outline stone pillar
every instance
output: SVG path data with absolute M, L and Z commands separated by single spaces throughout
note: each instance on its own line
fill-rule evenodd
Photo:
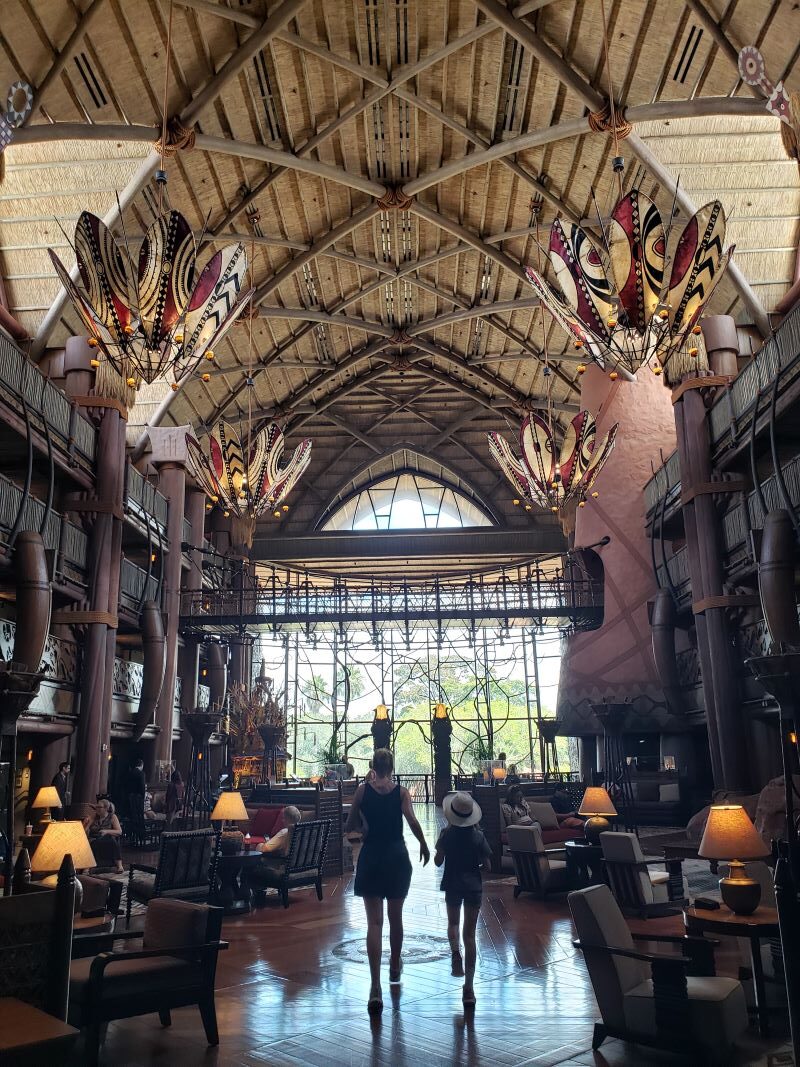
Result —
M 185 436 L 190 427 L 151 428 L 150 433 L 152 451 L 148 458 L 159 470 L 159 489 L 169 502 L 167 529 L 168 547 L 163 574 L 162 603 L 165 625 L 166 649 L 166 665 L 164 681 L 156 711 L 156 723 L 158 730 L 154 750 L 155 765 L 161 769 L 171 759 L 174 715 L 174 697 L 178 663 L 178 635 L 180 608 L 183 522 L 185 505 L 187 454 Z
M 739 668 L 725 604 L 719 519 L 713 495 L 705 490 L 713 477 L 706 406 L 700 388 L 688 388 L 683 391 L 674 405 L 683 505 L 684 531 L 705 703 L 714 787 L 734 791 L 747 791 L 751 783 L 747 752 L 746 731 L 741 712 L 741 699 L 737 677 Z
M 81 710 L 77 736 L 72 793 L 72 804 L 93 803 L 97 793 L 105 791 L 107 784 L 112 702 L 113 663 L 115 655 L 122 544 L 122 520 L 125 462 L 125 419 L 121 403 L 110 398 L 103 398 L 109 406 L 93 407 L 87 392 L 92 380 L 90 361 L 94 353 L 82 338 L 71 338 L 67 343 L 65 357 L 66 392 L 87 409 L 98 427 L 95 492 L 98 507 L 89 536 L 89 611 L 94 618 L 86 624 L 81 681 Z
M 732 316 L 724 315 L 703 317 L 703 338 L 708 355 L 711 369 L 713 374 L 734 377 L 738 375 L 738 338 L 735 321 Z

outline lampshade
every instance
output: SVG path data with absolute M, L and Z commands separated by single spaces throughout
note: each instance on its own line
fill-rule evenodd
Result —
M 588 787 L 585 791 L 578 813 L 584 816 L 616 816 L 618 813 L 605 787 Z
M 723 860 L 749 860 L 761 858 L 769 854 L 769 850 L 757 832 L 751 820 L 741 805 L 722 805 L 711 807 L 703 836 L 697 854 L 703 858 Z
M 82 823 L 78 821 L 68 821 L 50 822 L 30 862 L 32 872 L 58 872 L 65 855 L 70 854 L 76 871 L 96 866 L 97 862 Z
M 226 791 L 221 793 L 215 805 L 210 817 L 212 821 L 245 821 L 249 819 L 249 815 L 246 809 L 241 793 L 237 791 Z
M 492 770 L 492 775 L 495 780 L 504 780 L 507 775 L 507 770 L 503 767 L 494 767 Z
M 45 786 L 40 788 L 31 806 L 33 809 L 39 809 L 55 807 L 62 808 L 61 800 L 55 786 Z

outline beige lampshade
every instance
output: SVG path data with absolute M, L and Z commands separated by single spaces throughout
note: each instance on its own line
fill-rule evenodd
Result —
M 212 821 L 246 821 L 250 817 L 246 809 L 241 792 L 235 791 L 224 791 L 220 795 L 210 816 Z
M 585 791 L 578 813 L 584 816 L 616 816 L 618 813 L 605 787 L 588 787 Z
M 63 807 L 57 790 L 54 786 L 45 786 L 40 788 L 31 806 L 32 808 L 37 809 L 51 808 L 55 807 L 59 808 Z
M 31 862 L 31 871 L 43 873 L 58 871 L 65 856 L 70 853 L 75 870 L 82 870 L 96 866 L 97 862 L 82 823 L 78 821 L 66 821 L 50 822 L 33 856 Z
M 720 805 L 711 807 L 703 836 L 697 854 L 703 858 L 723 860 L 749 860 L 761 858 L 769 854 L 769 849 L 758 834 L 751 820 L 741 805 Z

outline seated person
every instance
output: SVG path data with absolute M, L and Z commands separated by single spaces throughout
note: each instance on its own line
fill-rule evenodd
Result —
M 83 824 L 99 867 L 103 867 L 113 865 L 115 873 L 123 873 L 120 845 L 122 832 L 113 803 L 107 799 L 100 799 L 93 807 L 93 815 L 83 818 Z
M 157 821 L 161 822 L 166 821 L 166 814 L 154 811 L 152 805 L 152 795 L 148 789 L 144 795 L 143 809 L 144 819 L 150 821 Z
M 283 809 L 282 816 L 285 826 L 272 837 L 256 847 L 262 854 L 262 863 L 266 864 L 273 869 L 279 869 L 283 868 L 290 849 L 292 832 L 294 828 L 301 820 L 301 813 L 296 806 L 288 806 Z M 257 879 L 257 867 L 252 870 Z
M 560 826 L 578 828 L 583 826 L 583 820 L 579 818 L 575 809 L 574 803 L 569 794 L 567 788 L 562 782 L 555 786 L 551 803 Z
M 507 785 L 514 785 L 519 784 L 521 780 L 517 770 L 516 764 L 511 764 L 509 766 L 507 775 L 505 781 Z
M 507 792 L 505 801 L 500 805 L 506 829 L 510 825 L 523 826 L 529 826 L 533 823 L 520 786 L 514 784 Z

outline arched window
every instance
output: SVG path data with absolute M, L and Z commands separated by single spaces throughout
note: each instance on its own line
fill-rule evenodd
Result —
M 324 530 L 340 531 L 455 528 L 492 526 L 492 521 L 476 502 L 457 490 L 425 475 L 414 472 L 402 472 L 385 478 L 356 493 L 344 502 L 323 526 Z

